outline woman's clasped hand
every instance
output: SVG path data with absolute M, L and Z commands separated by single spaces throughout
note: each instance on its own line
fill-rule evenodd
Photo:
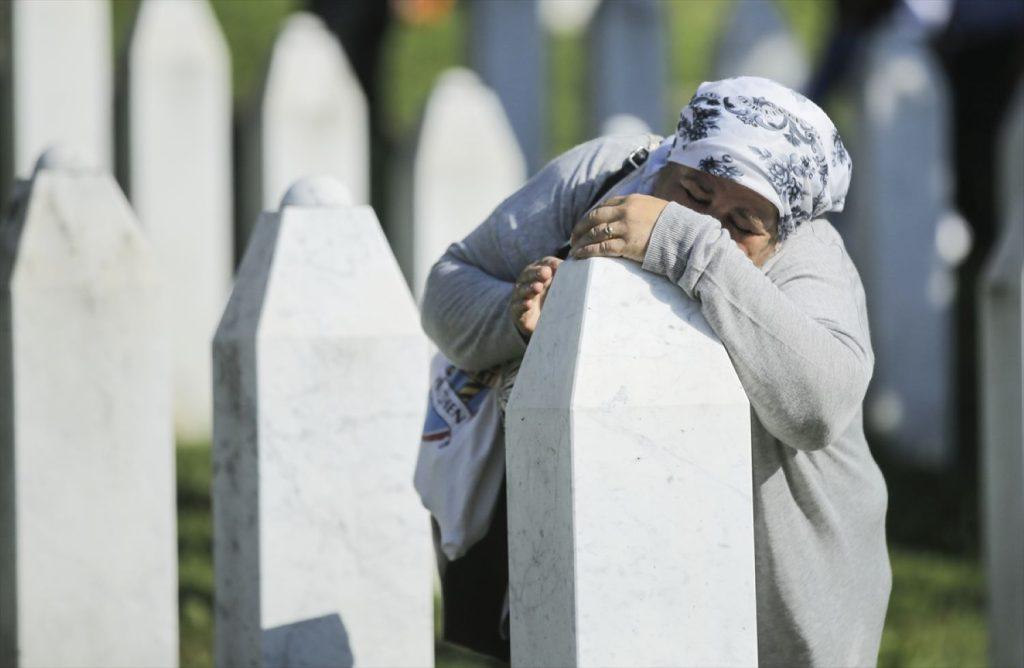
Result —
M 627 196 L 613 197 L 595 207 L 574 226 L 571 236 L 572 254 L 576 258 L 603 257 L 622 257 L 639 262 L 643 262 L 655 224 L 668 201 L 650 195 L 632 194 Z
M 510 314 L 519 332 L 525 337 L 529 337 L 535 329 L 539 320 L 540 312 L 556 271 L 562 260 L 556 257 L 548 256 L 526 266 L 517 278 L 510 305 Z

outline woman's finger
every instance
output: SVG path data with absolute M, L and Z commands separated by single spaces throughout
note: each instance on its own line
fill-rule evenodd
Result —
M 625 211 L 625 207 L 620 204 L 615 205 L 602 205 L 593 209 L 580 220 L 574 227 L 571 234 L 570 241 L 575 244 L 576 240 L 583 236 L 587 231 L 596 226 L 616 221 L 621 219 Z
M 623 223 L 606 223 L 592 227 L 585 233 L 575 241 L 573 245 L 574 249 L 583 247 L 620 237 L 622 236 L 621 230 Z
M 530 282 L 521 284 L 516 287 L 515 294 L 518 298 L 525 299 L 529 299 L 534 297 L 543 291 L 543 284 L 539 282 Z
M 614 238 L 612 239 L 579 247 L 572 252 L 573 256 L 580 259 L 592 257 L 621 257 L 622 253 L 626 246 L 626 242 L 620 238 Z

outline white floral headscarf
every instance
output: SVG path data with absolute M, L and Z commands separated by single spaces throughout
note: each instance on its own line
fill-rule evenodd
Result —
M 802 223 L 828 212 L 842 211 L 850 180 L 852 163 L 835 126 L 823 110 L 804 96 L 771 80 L 754 77 L 739 77 L 702 84 L 682 112 L 668 160 L 740 183 L 772 201 L 779 213 L 779 235 L 782 240 Z

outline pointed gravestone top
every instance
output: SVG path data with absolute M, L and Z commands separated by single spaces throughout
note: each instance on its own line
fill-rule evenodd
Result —
M 6 481 L 0 483 L 0 542 L 6 555 L 0 561 L 0 664 L 30 666 L 173 666 L 178 662 L 173 441 L 165 331 L 159 317 L 160 284 L 148 242 L 112 176 L 97 170 L 81 170 L 73 152 L 51 150 L 39 161 L 27 199 L 0 227 L 0 359 L 0 465 Z
M 342 208 L 352 206 L 352 196 L 348 189 L 337 179 L 329 176 L 314 176 L 300 179 L 291 186 L 281 200 L 280 209 L 290 206 L 312 208 Z
M 459 68 L 447 71 L 439 79 L 427 102 L 416 146 L 413 180 L 413 247 L 402 253 L 416 296 L 421 294 L 431 267 L 451 243 L 461 240 L 489 215 L 496 206 L 522 184 L 526 177 L 526 164 L 510 124 L 496 95 L 471 71 Z
M 43 170 L 51 170 L 72 173 L 79 173 L 95 171 L 96 167 L 95 163 L 90 162 L 83 152 L 76 148 L 65 145 L 54 145 L 44 151 L 39 157 L 33 170 L 33 176 Z
M 315 15 L 301 12 L 291 16 L 278 36 L 274 46 L 264 91 L 261 126 L 263 210 L 274 210 L 286 191 L 295 180 L 309 174 L 328 174 L 340 180 L 349 189 L 356 204 L 369 200 L 369 137 L 367 104 L 364 94 L 344 53 L 335 37 Z
M 345 192 L 335 179 L 309 179 L 292 186 L 279 211 L 264 213 L 256 226 L 214 342 L 215 375 L 214 518 L 217 593 L 216 655 L 218 665 L 331 665 L 408 666 L 432 666 L 433 648 L 430 528 L 410 480 L 423 421 L 423 398 L 427 377 L 427 350 L 417 311 L 371 207 L 337 205 Z

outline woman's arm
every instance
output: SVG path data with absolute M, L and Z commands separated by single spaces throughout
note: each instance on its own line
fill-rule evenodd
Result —
M 670 202 L 657 220 L 643 264 L 644 268 L 667 276 L 701 304 L 703 313 L 724 344 L 760 422 L 779 440 L 797 449 L 814 450 L 830 445 L 845 431 L 860 408 L 872 372 L 873 360 L 866 320 L 862 317 L 863 293 L 858 276 L 834 231 L 815 222 L 806 223 L 811 227 L 787 242 L 777 263 L 765 275 L 738 248 L 718 220 Z
M 608 175 L 617 170 L 633 149 L 650 141 L 650 135 L 599 138 L 578 146 L 556 158 L 495 209 L 487 219 L 462 241 L 451 245 L 431 271 L 425 288 L 421 310 L 422 325 L 427 334 L 451 361 L 465 370 L 482 370 L 522 356 L 527 345 L 508 313 L 515 278 L 527 264 L 554 253 L 567 242 L 572 226 L 590 205 L 591 200 Z

